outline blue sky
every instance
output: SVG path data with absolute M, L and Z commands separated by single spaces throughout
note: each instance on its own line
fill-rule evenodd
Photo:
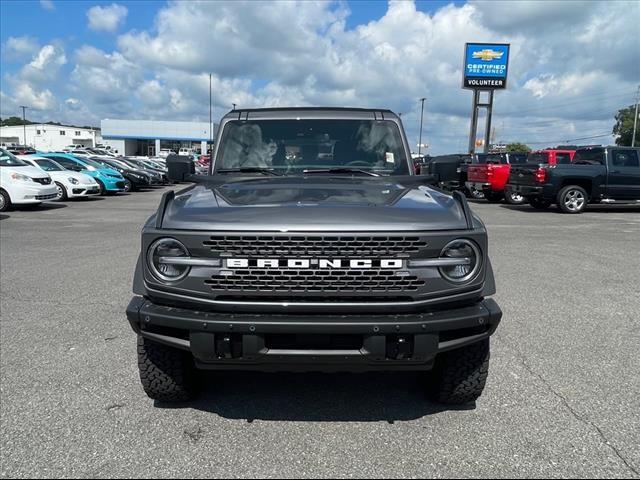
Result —
M 463 148 L 468 128 L 471 93 L 459 88 L 464 41 L 512 43 L 509 90 L 497 94 L 494 115 L 497 140 L 526 140 L 539 143 L 609 132 L 616 109 L 631 103 L 640 77 L 640 42 L 636 21 L 640 14 L 640 2 L 556 1 L 387 2 L 381 1 L 332 2 L 224 2 L 24 1 L 4 0 L 0 2 L 0 42 L 2 49 L 0 84 L 2 117 L 19 114 L 18 104 L 30 104 L 30 118 L 98 125 L 101 118 L 168 118 L 178 120 L 197 120 L 208 116 L 208 73 L 213 74 L 215 115 L 222 115 L 232 102 L 244 106 L 295 105 L 344 105 L 386 107 L 402 113 L 411 137 L 417 136 L 418 98 L 427 96 L 426 136 L 434 152 Z

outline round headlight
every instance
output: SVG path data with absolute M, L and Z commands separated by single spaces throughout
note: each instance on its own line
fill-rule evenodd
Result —
M 459 264 L 448 266 L 444 266 L 439 268 L 441 275 L 447 280 L 451 282 L 460 284 L 465 283 L 473 279 L 480 270 L 482 259 L 479 248 L 474 242 L 464 239 L 458 239 L 448 243 L 441 252 L 440 258 L 449 258 L 462 260 Z
M 75 185 L 79 184 L 79 182 L 76 178 L 72 177 L 68 177 L 68 181 L 72 184 Z
M 189 256 L 188 251 L 184 245 L 175 239 L 169 238 L 163 238 L 154 242 L 148 250 L 148 264 L 151 271 L 158 280 L 165 282 L 175 282 L 184 278 L 189 272 L 190 266 L 172 262 L 172 259 Z

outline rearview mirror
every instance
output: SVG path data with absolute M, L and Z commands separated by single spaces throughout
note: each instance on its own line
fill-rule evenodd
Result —
M 167 172 L 167 176 L 170 181 L 179 182 L 185 181 L 186 176 L 195 174 L 195 165 L 191 157 L 172 154 L 168 156 L 166 160 Z

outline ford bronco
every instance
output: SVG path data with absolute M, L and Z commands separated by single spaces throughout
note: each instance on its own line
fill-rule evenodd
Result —
M 425 386 L 435 400 L 449 405 L 475 401 L 483 392 L 488 372 L 491 337 L 503 316 L 495 301 L 487 297 L 496 293 L 485 226 L 471 210 L 461 192 L 448 193 L 430 185 L 431 178 L 414 174 L 407 140 L 399 117 L 387 110 L 320 108 L 234 110 L 222 118 L 208 175 L 191 175 L 193 162 L 168 159 L 170 179 L 194 183 L 181 191 L 165 193 L 158 209 L 142 229 L 141 250 L 134 278 L 134 296 L 127 309 L 127 317 L 138 338 L 138 361 L 142 386 L 149 397 L 162 401 L 182 401 L 192 398 L 200 384 L 197 374 L 200 369 L 276 371 L 431 371 Z

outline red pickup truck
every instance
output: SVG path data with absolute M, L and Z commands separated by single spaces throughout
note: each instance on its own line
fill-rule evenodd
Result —
M 526 199 L 517 192 L 513 191 L 504 192 L 508 181 L 512 164 L 520 164 L 529 163 L 554 165 L 571 163 L 575 154 L 575 150 L 559 149 L 544 149 L 527 154 L 519 153 L 510 153 L 489 155 L 483 164 L 469 166 L 467 188 L 474 188 L 483 192 L 489 202 L 500 202 L 504 197 L 507 203 L 516 205 L 526 203 Z
M 505 196 L 505 187 L 509 178 L 511 164 L 522 164 L 527 163 L 528 154 L 524 153 L 504 153 L 500 154 L 491 154 L 486 157 L 485 163 L 468 166 L 468 175 L 466 186 L 470 191 L 477 190 L 483 192 L 486 199 L 491 202 L 500 202 Z M 507 203 L 516 204 L 520 204 L 526 201 L 521 196 L 511 195 L 506 197 Z

